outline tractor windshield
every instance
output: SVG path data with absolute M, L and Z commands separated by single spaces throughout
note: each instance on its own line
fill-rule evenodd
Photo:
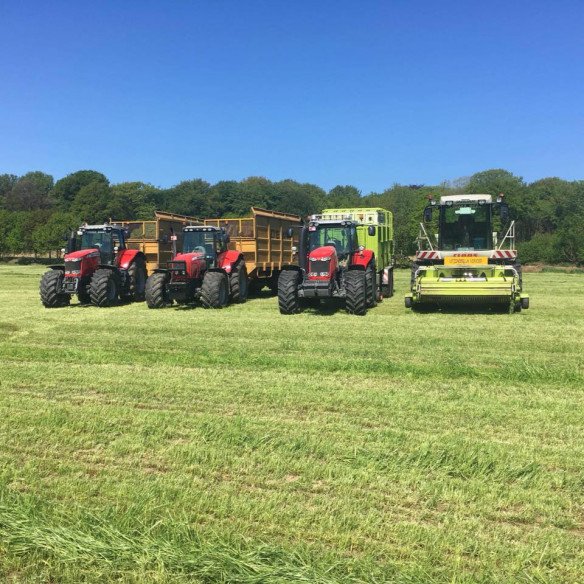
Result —
M 457 205 L 442 205 L 440 209 L 439 244 L 440 250 L 451 251 L 468 251 L 492 249 L 492 206 L 488 204 L 477 205 L 463 204 Z
M 114 245 L 112 236 L 112 232 L 98 231 L 83 231 L 81 235 L 77 249 L 90 249 L 95 248 L 106 253 L 112 253 Z
M 220 252 L 220 246 L 215 231 L 185 231 L 183 239 L 183 253 L 201 253 L 208 257 L 211 257 Z
M 354 252 L 356 247 L 356 228 L 354 224 L 349 225 L 331 224 L 320 224 L 309 226 L 309 252 L 320 247 L 327 246 L 331 246 L 335 247 L 338 257 L 340 258 Z

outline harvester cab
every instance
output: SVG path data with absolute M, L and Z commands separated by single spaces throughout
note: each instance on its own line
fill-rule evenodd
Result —
M 126 231 L 124 227 L 108 223 L 100 225 L 83 225 L 68 238 L 67 248 L 63 250 L 64 254 L 64 265 L 55 265 L 42 277 L 40 291 L 42 304 L 47 307 L 57 307 L 69 305 L 72 294 L 76 294 L 81 304 L 91 303 L 100 307 L 110 306 L 120 299 L 131 301 L 143 301 L 146 277 L 145 255 L 138 250 L 129 250 L 126 246 Z
M 344 300 L 347 311 L 352 314 L 362 315 L 382 298 L 382 292 L 391 297 L 393 277 L 393 263 L 392 259 L 393 237 L 390 213 L 381 209 L 329 209 L 318 215 L 312 215 L 307 224 L 303 226 L 300 233 L 297 266 L 288 266 L 281 272 L 278 283 L 279 308 L 282 314 L 292 314 L 300 311 L 302 307 L 328 298 Z
M 225 229 L 216 226 L 200 225 L 193 225 L 183 228 L 183 249 L 172 258 L 165 268 L 158 268 L 148 279 L 146 287 L 146 301 L 149 308 L 161 308 L 169 306 L 175 301 L 179 304 L 189 304 L 198 300 L 205 308 L 222 308 L 230 302 L 243 302 L 247 299 L 248 281 L 245 261 L 241 252 L 228 249 L 229 237 Z
M 412 308 L 422 305 L 457 305 L 466 304 L 489 305 L 509 305 L 511 311 L 518 311 L 529 306 L 529 296 L 522 291 L 522 275 L 515 248 L 515 221 L 509 222 L 509 210 L 502 194 L 494 200 L 489 194 L 461 194 L 441 197 L 439 203 L 431 198 L 424 211 L 424 221 L 420 226 L 418 241 L 418 250 L 411 274 L 411 289 L 405 298 L 405 307 Z M 437 212 L 437 232 L 429 234 L 426 225 L 436 225 L 434 212 Z M 504 235 L 500 239 L 498 231 L 494 229 L 498 225 Z

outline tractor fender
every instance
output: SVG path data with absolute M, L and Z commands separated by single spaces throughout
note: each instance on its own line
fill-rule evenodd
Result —
M 375 259 L 373 250 L 365 249 L 364 250 L 353 253 L 350 269 L 359 266 L 365 269 L 371 264 L 374 264 Z
M 145 263 L 145 258 L 144 254 L 140 250 L 130 249 L 124 249 L 119 252 L 116 259 L 116 263 L 118 268 L 123 270 L 127 270 L 131 264 L 136 258 L 141 257 Z
M 281 271 L 295 271 L 300 272 L 301 270 L 299 266 L 290 264 L 291 265 L 286 265 L 282 266 Z
M 235 268 L 238 263 L 244 261 L 243 254 L 236 250 L 228 250 L 221 254 L 218 259 L 218 264 L 219 269 L 223 270 L 229 275 L 234 267 Z

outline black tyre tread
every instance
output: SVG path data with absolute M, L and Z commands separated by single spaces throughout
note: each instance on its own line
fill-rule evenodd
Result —
M 47 308 L 55 308 L 68 306 L 70 303 L 70 296 L 59 292 L 60 287 L 64 274 L 59 270 L 49 270 L 43 274 L 40 285 L 40 295 L 42 304 Z
M 230 274 L 229 281 L 230 287 L 231 301 L 235 303 L 243 303 L 247 300 L 249 288 L 249 283 L 247 279 L 247 270 L 245 264 L 241 264 Z M 240 279 L 242 276 L 242 272 L 245 278 L 245 288 L 242 290 L 240 283 Z
M 366 269 L 365 274 L 366 284 L 367 304 L 367 308 L 371 308 L 375 307 L 377 303 L 376 292 L 376 275 L 372 265 Z
M 139 257 L 131 263 L 128 269 L 128 298 L 130 301 L 139 302 L 144 301 L 145 297 L 145 285 L 141 291 L 136 289 L 138 271 L 142 270 L 144 278 L 143 279 L 144 285 L 147 279 L 146 267 L 143 259 Z
M 280 313 L 286 315 L 295 314 L 300 311 L 300 304 L 298 296 L 298 272 L 294 270 L 282 270 L 278 279 L 278 301 Z
M 115 271 L 108 269 L 98 269 L 93 275 L 91 281 L 89 290 L 92 304 L 97 307 L 107 307 L 116 303 L 119 297 L 119 280 Z M 114 281 L 117 289 L 116 297 L 113 299 L 108 298 L 108 287 L 111 279 Z
M 79 289 L 77 293 L 77 297 L 80 304 L 89 304 L 91 301 L 90 293 L 89 292 L 89 287 L 84 287 L 83 289 Z
M 222 272 L 209 272 L 211 271 L 205 273 L 201 289 L 200 301 L 204 308 L 220 309 L 227 305 L 229 296 L 228 287 L 229 283 L 226 274 Z M 221 289 L 224 285 L 225 288 L 224 301 L 221 300 Z
M 155 309 L 167 307 L 172 303 L 167 294 L 166 286 L 168 279 L 168 274 L 160 272 L 156 272 L 147 278 L 145 289 L 145 298 L 148 308 Z
M 360 270 L 350 270 L 345 274 L 346 297 L 346 308 L 348 313 L 362 316 L 366 314 L 367 310 L 367 290 L 365 272 Z

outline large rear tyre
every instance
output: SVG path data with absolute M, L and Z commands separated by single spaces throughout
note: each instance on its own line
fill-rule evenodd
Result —
M 365 315 L 367 311 L 367 292 L 366 275 L 364 271 L 360 270 L 350 270 L 345 274 L 346 298 L 346 309 L 348 313 L 361 316 Z
M 49 270 L 42 277 L 40 285 L 40 295 L 42 304 L 47 308 L 55 308 L 68 306 L 70 303 L 70 295 L 61 292 L 63 283 L 64 273 L 60 270 Z
M 143 259 L 139 257 L 131 263 L 128 269 L 128 300 L 135 302 L 140 302 L 145 300 L 145 289 L 147 277 L 146 267 Z
M 242 303 L 247 300 L 249 287 L 248 284 L 247 270 L 245 264 L 240 264 L 236 270 L 232 272 L 229 278 L 231 301 L 235 303 Z
M 156 272 L 147 279 L 145 287 L 145 298 L 148 308 L 155 309 L 169 307 L 172 303 L 167 290 L 168 274 L 163 272 Z
M 120 288 L 118 275 L 114 270 L 106 269 L 99 269 L 93 274 L 90 285 L 90 293 L 91 303 L 97 307 L 108 307 L 117 303 L 119 296 L 119 292 Z
M 284 315 L 297 314 L 300 310 L 300 304 L 298 296 L 298 281 L 299 279 L 297 270 L 282 270 L 278 279 L 278 303 L 280 313 Z
M 377 303 L 376 284 L 376 275 L 372 265 L 366 269 L 365 274 L 366 285 L 367 303 L 367 308 L 371 308 L 375 307 Z
M 227 276 L 224 272 L 209 271 L 205 273 L 203 280 L 200 299 L 203 307 L 208 308 L 219 309 L 224 307 L 228 304 L 229 298 L 229 284 Z

